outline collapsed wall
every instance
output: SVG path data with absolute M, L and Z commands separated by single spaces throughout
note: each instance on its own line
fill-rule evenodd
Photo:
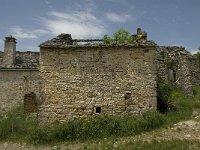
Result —
M 200 83 L 198 78 L 199 72 L 199 66 L 195 57 L 190 54 L 186 49 L 182 47 L 172 46 L 160 46 L 157 48 L 158 54 L 158 64 L 157 62 L 158 70 L 158 78 L 166 81 L 170 81 L 175 83 L 181 87 L 183 87 L 182 88 L 186 94 L 192 96 L 193 94 L 192 87 L 194 84 L 199 85 Z
M 195 86 L 199 86 L 200 84 L 200 63 L 197 57 L 195 56 L 191 56 L 189 60 L 190 60 L 190 66 L 189 64 L 190 68 L 192 77 L 192 85 Z
M 101 45 L 83 46 L 63 45 L 58 47 L 54 41 L 54 45 L 41 45 L 40 58 L 41 88 L 42 103 L 39 107 L 38 119 L 40 124 L 44 124 L 49 123 L 82 117 L 101 114 L 114 115 L 123 115 L 127 114 L 132 115 L 141 114 L 150 110 L 156 110 L 157 101 L 156 98 L 156 50 L 155 46 L 144 46 L 140 45 L 136 46 L 132 45 L 110 46 Z

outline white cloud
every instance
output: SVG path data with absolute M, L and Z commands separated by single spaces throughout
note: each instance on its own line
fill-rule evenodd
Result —
M 15 37 L 15 38 L 22 39 L 36 39 L 40 36 L 48 33 L 47 32 L 46 30 L 38 29 L 24 29 L 18 26 L 13 26 L 15 27 L 11 27 L 9 33 Z
M 106 16 L 109 21 L 116 23 L 124 23 L 129 21 L 130 19 L 131 21 L 131 16 L 128 14 L 118 14 L 111 12 L 109 13 L 107 13 Z
M 46 29 L 51 33 L 55 35 L 57 35 L 63 33 L 67 33 L 72 34 L 72 37 L 75 38 L 90 38 L 99 37 L 103 35 L 106 31 L 103 21 L 100 20 L 96 18 L 96 16 L 91 13 L 93 12 L 87 11 L 74 11 L 66 13 L 53 11 L 49 14 L 50 16 L 50 18 L 43 18 L 43 22 Z

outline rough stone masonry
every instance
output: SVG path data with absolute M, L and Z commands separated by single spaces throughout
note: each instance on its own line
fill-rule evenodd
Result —
M 38 115 L 40 124 L 50 123 L 59 121 L 63 121 L 76 118 L 102 114 L 115 115 L 123 115 L 127 114 L 132 115 L 141 114 L 150 110 L 155 110 L 157 105 L 156 94 L 156 79 L 157 75 L 156 64 L 156 45 L 139 45 L 103 45 L 74 45 L 64 44 L 67 40 L 61 41 L 70 35 L 60 35 L 57 40 L 48 41 L 39 46 L 41 47 L 40 54 L 41 94 L 42 98 L 42 103 L 39 108 L 39 115 Z
M 31 103 L 31 104 L 35 104 L 34 102 L 39 102 L 39 72 L 38 68 L 39 62 L 39 53 L 35 52 L 20 52 L 16 51 L 16 40 L 14 37 L 10 36 L 5 38 L 4 51 L 4 53 L 0 52 L 0 113 L 3 113 L 9 110 L 18 105 L 22 105 L 25 104 L 26 112 L 32 112 L 36 110 L 32 108 L 35 106 L 30 106 L 26 101 L 30 102 L 30 98 L 32 102 Z M 29 96 L 29 100 L 26 96 L 26 95 L 31 93 L 33 93 L 36 95 L 32 99 Z M 36 105 L 35 105 L 36 108 L 38 106 Z
M 17 105 L 24 104 L 24 108 L 26 112 L 33 112 L 38 111 L 38 120 L 41 125 L 50 123 L 63 121 L 76 118 L 102 114 L 115 115 L 132 115 L 141 114 L 146 111 L 152 110 L 156 110 L 157 105 L 156 92 L 156 86 L 158 79 L 174 82 L 181 86 L 187 95 L 192 95 L 192 85 L 200 85 L 200 77 L 199 64 L 196 58 L 190 54 L 187 50 L 182 47 L 168 46 L 158 46 L 152 41 L 147 41 L 147 33 L 138 28 L 132 44 L 124 45 L 106 45 L 102 44 L 102 40 L 94 39 L 87 40 L 85 39 L 72 39 L 70 34 L 62 34 L 55 38 L 40 45 L 41 49 L 40 56 L 40 68 L 39 65 L 39 52 L 20 52 L 16 51 L 16 39 L 13 37 L 6 37 L 5 42 L 4 52 L 0 52 L 0 112 L 4 112 Z
M 77 43 L 73 43 L 73 40 L 69 34 L 62 34 L 55 38 L 40 45 L 40 64 L 41 86 L 41 104 L 39 107 L 39 111 L 38 118 L 41 125 L 48 123 L 58 122 L 76 118 L 102 114 L 113 115 L 132 115 L 141 114 L 147 111 L 156 110 L 157 104 L 156 91 L 158 79 L 174 82 L 181 86 L 187 95 L 193 95 L 192 89 L 193 81 L 196 81 L 199 85 L 199 69 L 194 70 L 193 66 L 199 67 L 196 62 L 196 58 L 194 57 L 182 47 L 172 47 L 158 46 L 152 41 L 147 41 L 147 33 L 138 28 L 137 34 L 133 36 L 135 40 L 132 44 L 126 45 L 113 45 L 95 44 L 77 45 Z

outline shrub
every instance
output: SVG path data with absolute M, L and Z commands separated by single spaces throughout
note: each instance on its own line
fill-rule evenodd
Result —
M 181 91 L 180 90 L 174 83 L 166 82 L 165 82 L 161 80 L 158 81 L 157 90 L 157 109 L 161 112 L 163 113 L 171 111 L 175 111 L 176 109 L 175 101 L 173 97 L 172 99 L 172 95 L 175 91 L 176 92 L 182 95 Z M 175 97 L 177 98 L 176 95 Z
M 133 42 L 134 40 L 133 36 L 131 36 L 127 29 L 124 29 L 122 28 L 120 29 L 113 34 L 113 37 L 109 37 L 108 35 L 104 35 L 104 36 L 103 40 L 104 44 L 128 44 Z
M 32 119 L 35 117 L 27 116 L 28 115 L 24 114 L 23 107 L 20 106 L 15 108 L 14 109 L 7 113 L 0 115 L 0 140 L 4 140 L 9 138 L 10 139 L 17 139 L 14 137 L 27 138 L 25 137 L 29 134 L 26 133 L 30 133 L 30 131 L 35 129 L 36 127 L 36 119 Z

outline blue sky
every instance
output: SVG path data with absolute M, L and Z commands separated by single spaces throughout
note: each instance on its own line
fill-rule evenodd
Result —
M 160 45 L 174 45 L 186 47 L 189 51 L 193 52 L 197 50 L 200 45 L 200 0 L 0 0 L 0 50 L 3 50 L 3 41 L 5 36 L 11 35 L 11 34 L 17 38 L 17 50 L 21 51 L 25 51 L 29 50 L 34 51 L 39 51 L 38 45 L 43 42 L 56 36 L 61 33 L 71 33 L 73 38 L 102 38 L 105 33 L 111 35 L 120 28 L 124 28 L 128 29 L 130 33 L 135 33 L 138 26 L 148 32 L 148 39 L 153 40 Z

